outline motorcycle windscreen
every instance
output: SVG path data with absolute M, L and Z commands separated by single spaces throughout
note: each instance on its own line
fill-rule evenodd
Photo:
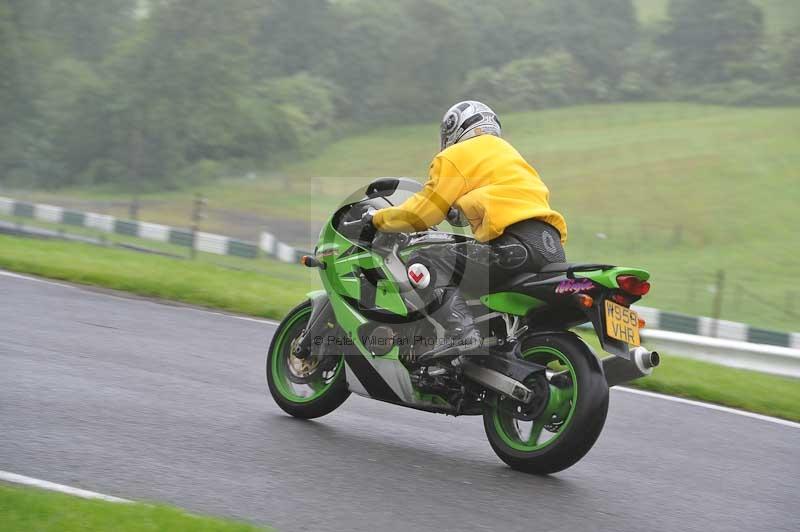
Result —
M 367 186 L 364 192 L 364 198 L 374 198 L 379 197 L 383 198 L 391 204 L 395 206 L 400 204 L 417 192 L 419 192 L 423 187 L 420 183 L 412 179 L 404 178 L 384 177 L 386 178 L 378 178 Z

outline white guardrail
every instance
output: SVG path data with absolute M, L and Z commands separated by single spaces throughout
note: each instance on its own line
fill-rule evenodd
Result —
M 135 220 L 120 219 L 110 215 L 89 212 L 75 211 L 58 206 L 25 202 L 0 196 L 0 215 L 34 219 L 45 222 L 93 229 L 101 232 L 118 234 L 191 248 L 203 252 L 221 255 L 230 255 L 246 258 L 256 259 L 263 255 L 283 262 L 296 263 L 305 252 L 280 241 L 271 233 L 263 232 L 258 243 L 235 239 L 227 236 L 200 231 L 193 232 L 189 229 L 172 227 L 160 224 Z
M 641 335 L 644 343 L 651 350 L 662 350 L 667 353 L 735 368 L 751 370 L 788 377 L 800 378 L 800 350 L 786 347 L 709 337 L 669 331 L 643 329 Z

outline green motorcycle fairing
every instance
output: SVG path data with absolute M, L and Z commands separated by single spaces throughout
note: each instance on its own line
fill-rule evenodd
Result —
M 409 370 L 398 357 L 399 345 L 394 345 L 387 351 L 375 354 L 359 334 L 359 330 L 370 329 L 372 322 L 368 316 L 377 311 L 397 322 L 413 321 L 414 310 L 407 303 L 408 292 L 414 292 L 406 278 L 397 278 L 406 274 L 405 263 L 414 247 L 410 245 L 385 258 L 369 248 L 368 244 L 355 237 L 349 238 L 337 229 L 344 214 L 361 203 L 372 205 L 396 205 L 405 198 L 394 195 L 384 196 L 371 191 L 372 184 L 364 191 L 364 195 L 345 204 L 327 221 L 321 231 L 314 255 L 324 265 L 319 270 L 324 290 L 328 297 L 343 338 L 350 350 L 345 353 L 346 380 L 351 391 L 363 395 L 420 408 L 446 412 L 451 406 L 444 396 L 419 392 L 412 383 Z M 530 316 L 534 314 L 549 313 L 558 283 L 565 280 L 566 276 L 557 276 L 535 291 L 510 288 L 498 292 L 480 295 L 480 301 L 484 306 L 483 313 L 498 312 L 516 316 Z M 620 275 L 634 275 L 643 280 L 649 279 L 649 272 L 638 268 L 613 267 L 608 269 L 574 272 L 574 278 L 586 278 L 606 289 L 618 289 L 616 277 Z M 585 313 L 565 315 L 564 331 L 577 323 L 590 321 Z M 396 179 L 409 188 L 408 196 L 422 187 L 415 181 Z M 319 292 L 311 292 L 309 297 L 319 296 Z M 556 315 L 560 310 L 554 307 L 553 311 Z M 532 326 L 529 334 L 537 329 Z

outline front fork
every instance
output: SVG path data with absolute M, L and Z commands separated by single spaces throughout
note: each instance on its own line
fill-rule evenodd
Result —
M 312 312 L 308 324 L 296 342 L 292 354 L 299 359 L 306 359 L 311 355 L 313 342 L 315 337 L 324 337 L 324 332 L 335 327 L 335 318 L 332 306 L 328 297 L 324 291 L 319 291 L 308 294 L 312 305 Z

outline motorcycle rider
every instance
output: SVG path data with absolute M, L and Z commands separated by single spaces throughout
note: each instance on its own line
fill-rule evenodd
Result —
M 441 150 L 430 165 L 429 178 L 423 189 L 399 205 L 378 210 L 370 217 L 374 228 L 384 232 L 403 232 L 422 231 L 443 221 L 452 207 L 456 207 L 466 218 L 478 243 L 465 248 L 456 244 L 449 255 L 438 246 L 432 246 L 431 252 L 421 251 L 409 261 L 424 264 L 431 272 L 431 289 L 441 305 L 431 316 L 446 329 L 447 344 L 439 346 L 422 356 L 431 356 L 455 344 L 463 352 L 479 346 L 481 339 L 466 301 L 455 280 L 463 275 L 462 284 L 486 282 L 494 286 L 516 273 L 537 272 L 546 264 L 566 261 L 562 245 L 568 237 L 565 218 L 549 206 L 549 191 L 535 170 L 512 145 L 503 139 L 500 121 L 490 107 L 478 101 L 462 101 L 451 107 L 441 121 Z M 453 268 L 453 253 L 466 257 L 468 265 L 464 272 L 448 275 Z

